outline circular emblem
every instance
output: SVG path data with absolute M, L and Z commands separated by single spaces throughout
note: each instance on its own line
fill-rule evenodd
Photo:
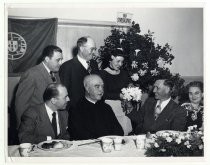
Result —
M 8 35 L 8 59 L 12 60 L 16 60 L 22 58 L 24 55 L 26 51 L 27 47 L 27 46 L 26 42 L 22 36 L 18 34 L 13 32 L 9 32 Z

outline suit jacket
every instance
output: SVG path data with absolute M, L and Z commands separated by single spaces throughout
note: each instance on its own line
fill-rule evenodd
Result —
M 22 114 L 31 106 L 39 104 L 44 102 L 43 99 L 43 94 L 47 86 L 51 83 L 53 83 L 52 79 L 51 79 L 50 75 L 47 71 L 42 62 L 40 64 L 33 67 L 28 70 L 21 76 L 19 84 L 16 95 L 15 102 L 15 107 L 17 122 L 17 127 L 19 127 L 21 119 Z M 55 74 L 58 83 L 59 82 L 60 82 L 59 76 Z
M 70 98 L 70 102 L 69 102 L 71 107 L 75 107 L 76 103 L 78 102 L 80 98 L 85 95 L 85 92 L 83 82 L 84 77 L 89 74 L 87 70 L 84 67 L 79 61 L 77 57 L 74 57 L 74 58 L 68 61 L 67 61 L 61 65 L 59 72 L 60 79 L 63 85 L 64 84 L 66 87 Z M 90 63 L 91 71 L 92 69 L 91 73 L 93 73 L 97 74 L 99 71 L 97 62 L 93 60 L 91 60 Z
M 156 100 L 152 98 L 148 98 L 140 110 L 131 112 L 128 116 L 133 122 L 137 124 L 135 131 L 136 134 L 151 132 L 152 133 L 162 130 L 175 130 L 184 131 L 186 123 L 186 112 L 176 103 L 171 99 L 164 109 L 162 111 L 157 119 L 155 121 L 154 113 L 157 101 L 158 100 Z
M 21 123 L 18 132 L 19 139 L 20 143 L 29 143 L 36 144 L 43 141 L 47 140 L 47 136 L 51 136 L 53 140 L 54 139 L 56 138 L 54 132 L 51 122 L 48 115 L 44 104 L 41 104 L 34 106 L 24 112 L 21 119 Z M 69 140 L 70 136 L 67 130 L 68 122 L 68 112 L 64 110 L 58 110 L 58 114 L 60 130 L 60 134 L 58 135 L 57 139 L 62 139 Z

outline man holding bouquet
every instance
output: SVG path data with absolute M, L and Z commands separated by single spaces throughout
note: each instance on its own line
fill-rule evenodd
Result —
M 138 111 L 133 111 L 127 115 L 137 126 L 135 130 L 135 134 L 144 134 L 148 132 L 153 133 L 154 133 L 161 130 L 173 130 L 182 131 L 185 129 L 186 119 L 186 114 L 184 110 L 176 103 L 172 100 L 171 95 L 173 87 L 173 83 L 171 80 L 165 79 L 160 79 L 155 82 L 153 90 L 154 96 L 154 98 L 148 98 L 145 102 L 141 109 Z

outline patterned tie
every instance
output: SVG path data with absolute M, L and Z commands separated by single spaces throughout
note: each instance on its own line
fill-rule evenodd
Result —
M 161 103 L 160 103 L 156 106 L 154 115 L 155 119 L 156 120 L 159 116 L 161 112 Z
M 51 71 L 50 70 L 50 75 L 53 82 L 55 83 L 56 81 L 56 77 L 55 77 L 53 72 Z
M 53 112 L 52 115 L 53 116 L 52 121 L 52 125 L 56 138 L 57 136 L 57 125 L 56 116 L 56 112 Z
M 90 61 L 86 61 L 88 65 L 87 70 L 90 75 L 92 70 L 92 68 L 91 70 Z

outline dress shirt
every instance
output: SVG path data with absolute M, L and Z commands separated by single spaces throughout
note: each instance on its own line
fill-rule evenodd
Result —
M 86 60 L 82 58 L 81 58 L 78 54 L 77 57 L 79 61 L 84 67 L 87 71 L 88 68 L 88 65 Z
M 52 123 L 52 115 L 54 111 L 52 111 L 45 103 L 45 105 L 47 112 L 49 118 L 51 123 Z M 55 110 L 56 114 L 57 128 L 57 135 L 61 134 L 60 133 L 59 120 L 58 116 L 58 112 L 56 111 Z
M 46 66 L 44 62 L 42 62 L 48 73 L 50 74 L 50 69 Z
M 161 113 L 162 111 L 167 105 L 170 101 L 171 100 L 171 96 L 170 98 L 162 102 L 161 103 L 160 108 L 161 106 Z M 160 100 L 158 100 L 156 106 L 156 107 L 160 104 Z

